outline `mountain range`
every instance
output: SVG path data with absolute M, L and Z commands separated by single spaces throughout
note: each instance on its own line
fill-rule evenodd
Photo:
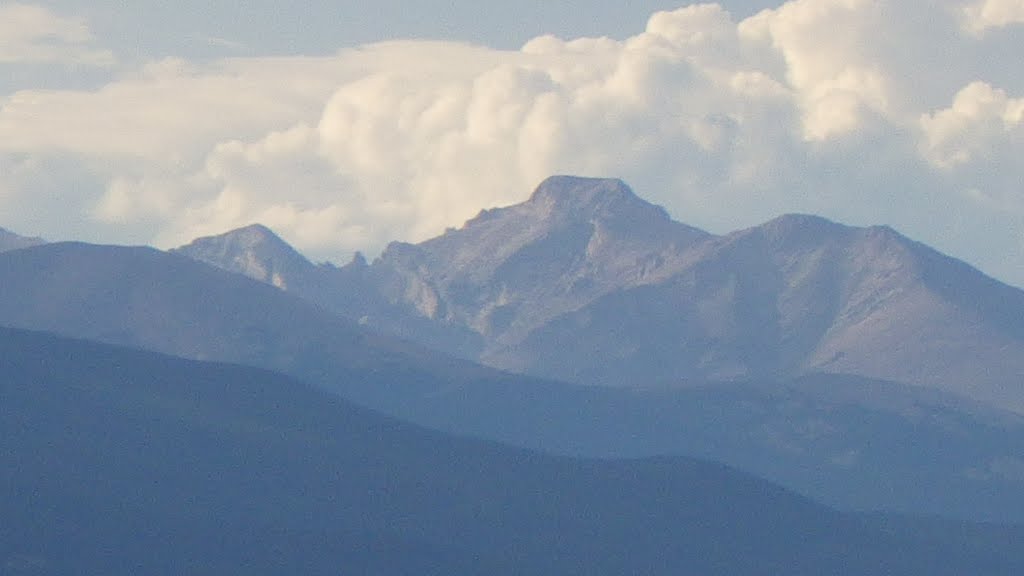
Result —
M 838 513 L 769 483 L 721 465 L 676 456 L 633 460 L 591 460 L 546 455 L 442 434 L 380 416 L 296 380 L 250 367 L 198 362 L 33 332 L 0 328 L 0 433 L 4 439 L 0 454 L 0 572 L 3 576 L 97 574 L 373 574 L 377 575 L 544 574 L 798 574 L 1012 575 L 1024 570 L 1024 533 L 1018 528 L 894 516 Z
M 634 388 L 688 386 L 695 382 L 790 378 L 819 373 L 853 375 L 942 390 L 1024 413 L 1024 293 L 886 227 L 854 228 L 807 215 L 788 215 L 749 229 L 718 237 L 672 220 L 664 210 L 639 198 L 621 181 L 560 176 L 545 180 L 525 203 L 484 211 L 461 227 L 419 244 L 393 243 L 369 265 L 360 257 L 341 267 L 312 264 L 265 227 L 254 226 L 215 237 L 201 238 L 175 252 L 271 283 L 369 327 L 454 355 L 512 372 L 582 384 Z
M 148 248 L 49 243 L 0 254 L 0 324 L 125 345 L 198 360 L 226 361 L 272 369 L 403 420 L 552 453 L 605 458 L 684 454 L 717 460 L 782 484 L 842 510 L 888 510 L 1024 523 L 1024 418 L 963 385 L 952 392 L 933 382 L 911 383 L 806 368 L 779 369 L 777 349 L 806 349 L 765 336 L 808 320 L 852 316 L 814 311 L 835 288 L 821 269 L 870 270 L 859 275 L 839 275 L 847 287 L 837 302 L 865 302 L 868 286 L 887 286 L 894 278 L 937 278 L 936 274 L 876 271 L 892 268 L 870 250 L 870 237 L 916 251 L 925 269 L 945 270 L 945 283 L 915 284 L 915 293 L 1003 295 L 1003 300 L 960 301 L 992 330 L 1008 335 L 1019 317 L 994 318 L 996 310 L 1010 311 L 1017 292 L 885 229 L 852 229 L 811 217 L 786 217 L 752 230 L 719 238 L 673 222 L 661 210 L 638 199 L 619 181 L 556 178 L 544 183 L 526 204 L 484 213 L 460 229 L 418 246 L 394 244 L 372 264 L 358 257 L 346 266 L 314 265 L 262 225 L 202 240 L 171 254 Z M 589 317 L 594 322 L 581 324 L 574 341 L 552 344 L 552 357 L 562 350 L 578 375 L 596 369 L 586 363 L 616 367 L 603 346 L 633 340 L 635 353 L 622 355 L 623 363 L 648 353 L 654 363 L 682 362 L 668 354 L 704 342 L 719 360 L 730 355 L 758 369 L 702 372 L 683 368 L 669 383 L 641 370 L 625 379 L 577 378 L 574 384 L 486 368 L 465 359 L 494 358 L 505 343 L 487 349 L 484 333 L 521 344 L 551 331 L 569 318 Z M 504 278 L 506 312 L 494 306 L 481 323 L 440 320 L 483 310 L 490 296 L 468 297 L 495 278 Z M 934 322 L 936 331 L 912 346 L 933 351 L 939 343 L 963 354 L 964 334 L 935 343 L 927 337 L 955 333 L 956 317 L 924 316 L 908 323 Z M 908 312 L 907 299 L 879 287 L 881 310 Z M 703 300 L 687 302 L 682 278 L 704 278 Z M 747 244 L 776 246 L 774 253 L 744 260 L 735 255 Z M 747 271 L 784 269 L 788 296 L 774 296 L 783 284 Z M 672 347 L 642 351 L 642 344 L 675 333 Z M 694 340 L 695 326 L 718 323 L 720 332 Z M 403 252 L 435 255 L 393 263 Z M 721 327 L 750 326 L 750 336 Z M 925 365 L 905 369 L 929 374 L 937 369 Z M 762 311 L 755 302 L 784 311 Z

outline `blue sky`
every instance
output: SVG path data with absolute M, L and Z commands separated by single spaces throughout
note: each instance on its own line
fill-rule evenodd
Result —
M 88 20 L 93 31 L 124 55 L 135 51 L 148 57 L 163 56 L 205 57 L 227 53 L 324 55 L 334 53 L 340 48 L 384 40 L 409 39 L 457 40 L 513 50 L 537 35 L 552 34 L 562 37 L 601 36 L 625 37 L 642 29 L 652 12 L 677 8 L 682 4 L 668 0 L 636 0 L 631 2 L 522 0 L 500 2 L 460 0 L 380 0 L 371 4 L 346 0 L 322 0 L 288 3 L 265 0 L 246 1 L 244 11 L 237 4 L 184 0 L 177 2 L 86 0 L 58 0 L 39 3 L 56 11 Z M 731 0 L 722 4 L 739 18 L 779 4 L 772 0 Z
M 732 231 L 789 212 L 811 212 L 851 224 L 887 224 L 1016 285 L 1024 285 L 1024 67 L 1024 0 L 793 0 L 784 4 L 752 0 L 696 5 L 674 2 L 378 2 L 304 2 L 295 7 L 268 1 L 249 2 L 244 11 L 228 4 L 61 0 L 0 4 L 0 226 L 25 234 L 166 247 L 256 221 L 269 225 L 314 258 L 345 261 L 355 249 L 373 254 L 391 239 L 418 241 L 460 224 L 483 208 L 522 201 L 543 177 L 555 173 L 620 177 L 682 221 L 717 232 Z

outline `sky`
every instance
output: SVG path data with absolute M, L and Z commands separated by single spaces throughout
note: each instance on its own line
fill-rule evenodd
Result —
M 49 239 L 171 247 L 255 222 L 267 224 L 313 259 L 345 263 L 357 249 L 372 257 L 391 240 L 420 241 L 462 224 L 482 209 L 524 201 L 544 177 L 556 174 L 623 178 L 640 196 L 666 207 L 675 219 L 719 234 L 755 225 L 787 212 L 813 213 L 851 225 L 885 224 L 1017 286 L 1024 286 L 1024 30 L 1024 0 L 731 0 L 716 4 L 665 2 L 435 0 L 360 2 L 316 0 L 295 4 L 255 0 L 241 10 L 236 3 L 76 0 L 0 4 L 0 228 Z

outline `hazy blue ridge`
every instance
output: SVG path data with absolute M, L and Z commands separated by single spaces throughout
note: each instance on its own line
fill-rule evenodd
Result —
M 771 484 L 723 466 L 690 459 L 590 460 L 549 456 L 431 432 L 360 409 L 322 391 L 269 372 L 232 365 L 196 363 L 149 353 L 3 328 L 0 332 L 0 415 L 3 525 L 0 529 L 0 573 L 6 574 L 535 574 L 539 573 L 736 574 L 1017 574 L 1024 566 L 1021 531 L 993 526 L 842 515 Z

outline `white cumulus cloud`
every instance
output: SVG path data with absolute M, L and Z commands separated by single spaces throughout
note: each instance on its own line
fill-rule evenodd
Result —
M 965 28 L 972 33 L 981 34 L 993 28 L 1000 28 L 1015 24 L 1024 23 L 1024 0 L 978 0 L 963 8 Z
M 980 160 L 1005 150 L 1018 150 L 1024 135 L 1024 98 L 1011 98 L 1003 91 L 981 81 L 969 84 L 957 93 L 950 107 L 924 115 L 921 120 L 924 137 L 924 152 L 930 161 L 940 168 L 951 169 Z
M 92 33 L 83 21 L 59 15 L 41 6 L 18 3 L 0 5 L 0 64 L 23 63 L 59 63 L 95 66 L 107 66 L 113 64 L 114 56 L 109 50 L 101 49 L 94 46 Z
M 537 37 L 515 51 L 446 42 L 403 41 L 369 45 L 320 58 L 239 58 L 200 63 L 171 59 L 150 63 L 92 91 L 19 90 L 0 101 L 0 165 L 19 166 L 18 177 L 0 174 L 0 225 L 18 230 L 16 204 L 1 197 L 31 199 L 42 178 L 33 172 L 58 164 L 87 184 L 63 189 L 83 228 L 108 241 L 123 238 L 168 246 L 260 220 L 317 258 L 343 259 L 354 250 L 377 251 L 389 239 L 420 240 L 460 224 L 482 208 L 522 201 L 542 178 L 554 173 L 621 177 L 683 221 L 722 232 L 792 211 L 814 212 L 854 223 L 888 223 L 1018 283 L 1024 283 L 1023 215 L 1021 119 L 1024 78 L 1014 54 L 993 48 L 991 36 L 972 33 L 964 18 L 980 22 L 983 4 L 929 0 L 794 0 L 739 22 L 717 4 L 694 5 L 652 15 L 645 29 L 625 39 Z M 1009 23 L 1015 12 L 991 11 L 987 21 Z

